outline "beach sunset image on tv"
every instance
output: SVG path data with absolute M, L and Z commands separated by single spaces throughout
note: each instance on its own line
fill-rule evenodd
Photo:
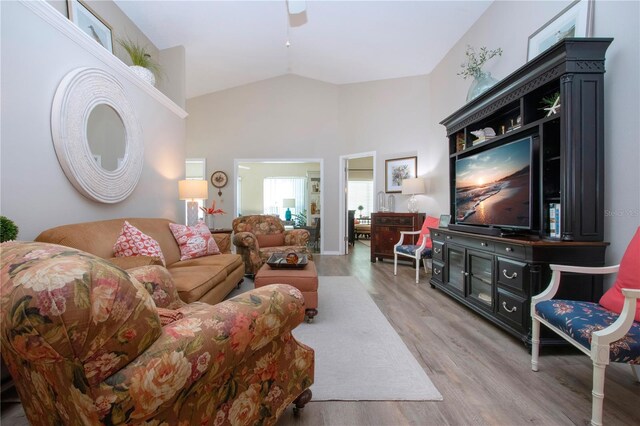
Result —
M 530 177 L 531 155 L 531 137 L 516 141 L 456 161 L 456 222 L 464 224 L 489 225 L 523 228 L 530 228 Z

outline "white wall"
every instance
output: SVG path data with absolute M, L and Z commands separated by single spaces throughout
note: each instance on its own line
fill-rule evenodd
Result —
M 121 76 L 121 70 L 116 70 L 49 23 L 22 2 L 1 2 L 1 49 L 2 53 L 1 110 L 1 177 L 0 212 L 15 221 L 20 228 L 19 239 L 32 240 L 44 229 L 63 224 L 129 216 L 162 217 L 183 221 L 183 202 L 178 201 L 176 181 L 184 174 L 185 121 L 147 92 Z M 53 96 L 60 81 L 70 70 L 86 66 L 101 68 L 113 74 L 122 84 L 141 125 L 145 154 L 144 166 L 140 182 L 130 197 L 124 201 L 113 205 L 98 203 L 83 197 L 66 178 L 57 160 L 53 146 L 50 121 Z M 67 19 L 57 14 L 59 25 L 72 25 Z
M 232 180 L 234 160 L 251 158 L 304 159 L 325 158 L 323 179 L 324 191 L 324 212 L 334 212 L 338 210 L 337 188 L 338 184 L 338 153 L 345 149 L 339 135 L 337 104 L 338 86 L 292 75 L 287 75 L 187 100 L 187 110 L 189 114 L 187 121 L 187 157 L 207 157 L 207 177 L 215 170 L 224 170 L 230 177 L 229 185 L 223 189 L 222 199 L 215 197 L 224 211 L 234 211 L 235 184 Z M 326 250 L 337 250 L 338 229 L 336 224 L 330 226 L 323 223 Z M 219 218 L 220 226 L 230 227 L 233 216 L 228 214 Z M 333 242 L 334 248 L 326 247 Z M 323 221 L 330 221 L 326 215 Z
M 491 60 L 486 68 L 499 80 L 526 63 L 528 36 L 562 10 L 570 2 L 501 2 L 494 2 L 429 75 L 338 86 L 293 75 L 284 76 L 188 100 L 187 151 L 190 157 L 208 157 L 209 175 L 214 169 L 232 170 L 234 158 L 273 158 L 320 157 L 325 159 L 325 250 L 338 250 L 338 156 L 375 150 L 377 161 L 376 192 L 384 189 L 384 165 L 386 159 L 418 155 L 418 175 L 426 178 L 428 195 L 419 197 L 421 211 L 436 216 L 449 210 L 449 179 L 447 143 L 444 128 L 439 122 L 464 105 L 470 81 L 457 76 L 467 44 L 504 49 L 503 56 Z M 638 2 L 598 2 L 595 8 L 595 35 L 616 37 L 607 54 L 605 81 L 606 196 L 605 207 L 612 214 L 605 219 L 605 239 L 612 243 L 606 255 L 609 263 L 618 261 L 639 222 L 640 190 L 638 135 L 639 97 Z M 396 194 L 396 211 L 406 211 L 406 197 Z
M 615 38 L 606 54 L 605 101 L 605 212 L 613 212 L 605 216 L 605 241 L 612 242 L 606 255 L 608 264 L 618 263 L 627 245 L 640 223 L 640 146 L 638 142 L 640 109 L 640 51 L 638 47 L 639 31 L 640 3 L 619 1 L 596 1 L 595 7 L 594 36 Z M 504 52 L 503 56 L 491 60 L 486 68 L 499 80 L 526 63 L 528 36 L 566 7 L 571 2 L 521 2 L 502 1 L 493 3 L 475 24 L 450 51 L 430 75 L 431 99 L 432 108 L 428 120 L 430 127 L 428 134 L 429 141 L 444 147 L 446 143 L 445 128 L 437 123 L 464 105 L 470 81 L 456 75 L 468 44 L 478 47 L 485 46 L 491 49 L 501 47 Z M 437 174 L 443 177 L 448 176 L 448 166 L 447 153 L 438 150 L 435 168 Z M 442 194 L 442 203 L 448 203 L 448 194 Z

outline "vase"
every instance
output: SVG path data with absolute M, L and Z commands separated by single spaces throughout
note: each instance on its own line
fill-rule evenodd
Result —
M 468 102 L 474 99 L 483 93 L 495 84 L 498 81 L 492 77 L 490 72 L 482 72 L 476 77 L 475 77 L 469 88 L 467 95 L 466 101 Z
M 215 229 L 215 225 L 214 220 L 215 215 L 210 214 L 206 214 L 208 215 L 205 215 L 205 223 L 209 229 Z
M 152 71 L 146 68 L 140 66 L 134 65 L 129 67 L 136 75 L 153 86 L 155 86 L 156 81 L 155 76 Z

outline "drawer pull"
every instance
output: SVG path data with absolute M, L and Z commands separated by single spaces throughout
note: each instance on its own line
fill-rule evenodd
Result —
M 440 275 L 441 271 L 441 269 L 434 268 L 433 271 L 435 276 L 436 275 Z
M 507 247 L 504 249 L 508 252 L 513 252 L 513 248 L 509 247 Z
M 509 313 L 513 313 L 513 312 L 517 311 L 517 306 L 515 306 L 511 309 L 508 308 L 505 301 L 503 301 L 502 304 L 503 309 Z
M 460 270 L 461 274 L 463 274 L 465 276 L 469 276 L 469 273 L 464 271 L 463 269 L 461 272 Z
M 434 248 L 434 252 L 435 254 L 439 254 L 443 251 L 442 250 L 438 248 Z
M 510 280 L 513 279 L 517 278 L 517 272 L 513 272 L 513 274 L 509 275 L 507 275 L 507 271 L 505 268 L 502 272 L 505 278 L 510 279 Z
M 440 236 L 440 233 L 436 232 L 434 232 L 434 236 L 437 236 L 435 237 Z
M 450 236 L 446 236 L 446 239 L 450 240 L 452 237 Z
M 481 246 L 483 247 L 487 247 L 489 245 L 485 242 L 481 242 Z

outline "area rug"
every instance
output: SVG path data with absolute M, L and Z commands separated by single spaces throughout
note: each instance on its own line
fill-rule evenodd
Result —
M 311 388 L 314 401 L 341 400 L 390 400 L 427 401 L 442 400 L 441 395 L 357 278 L 350 276 L 320 276 L 319 281 L 319 313 L 311 324 L 303 323 L 292 332 L 297 339 L 315 350 L 315 381 Z

